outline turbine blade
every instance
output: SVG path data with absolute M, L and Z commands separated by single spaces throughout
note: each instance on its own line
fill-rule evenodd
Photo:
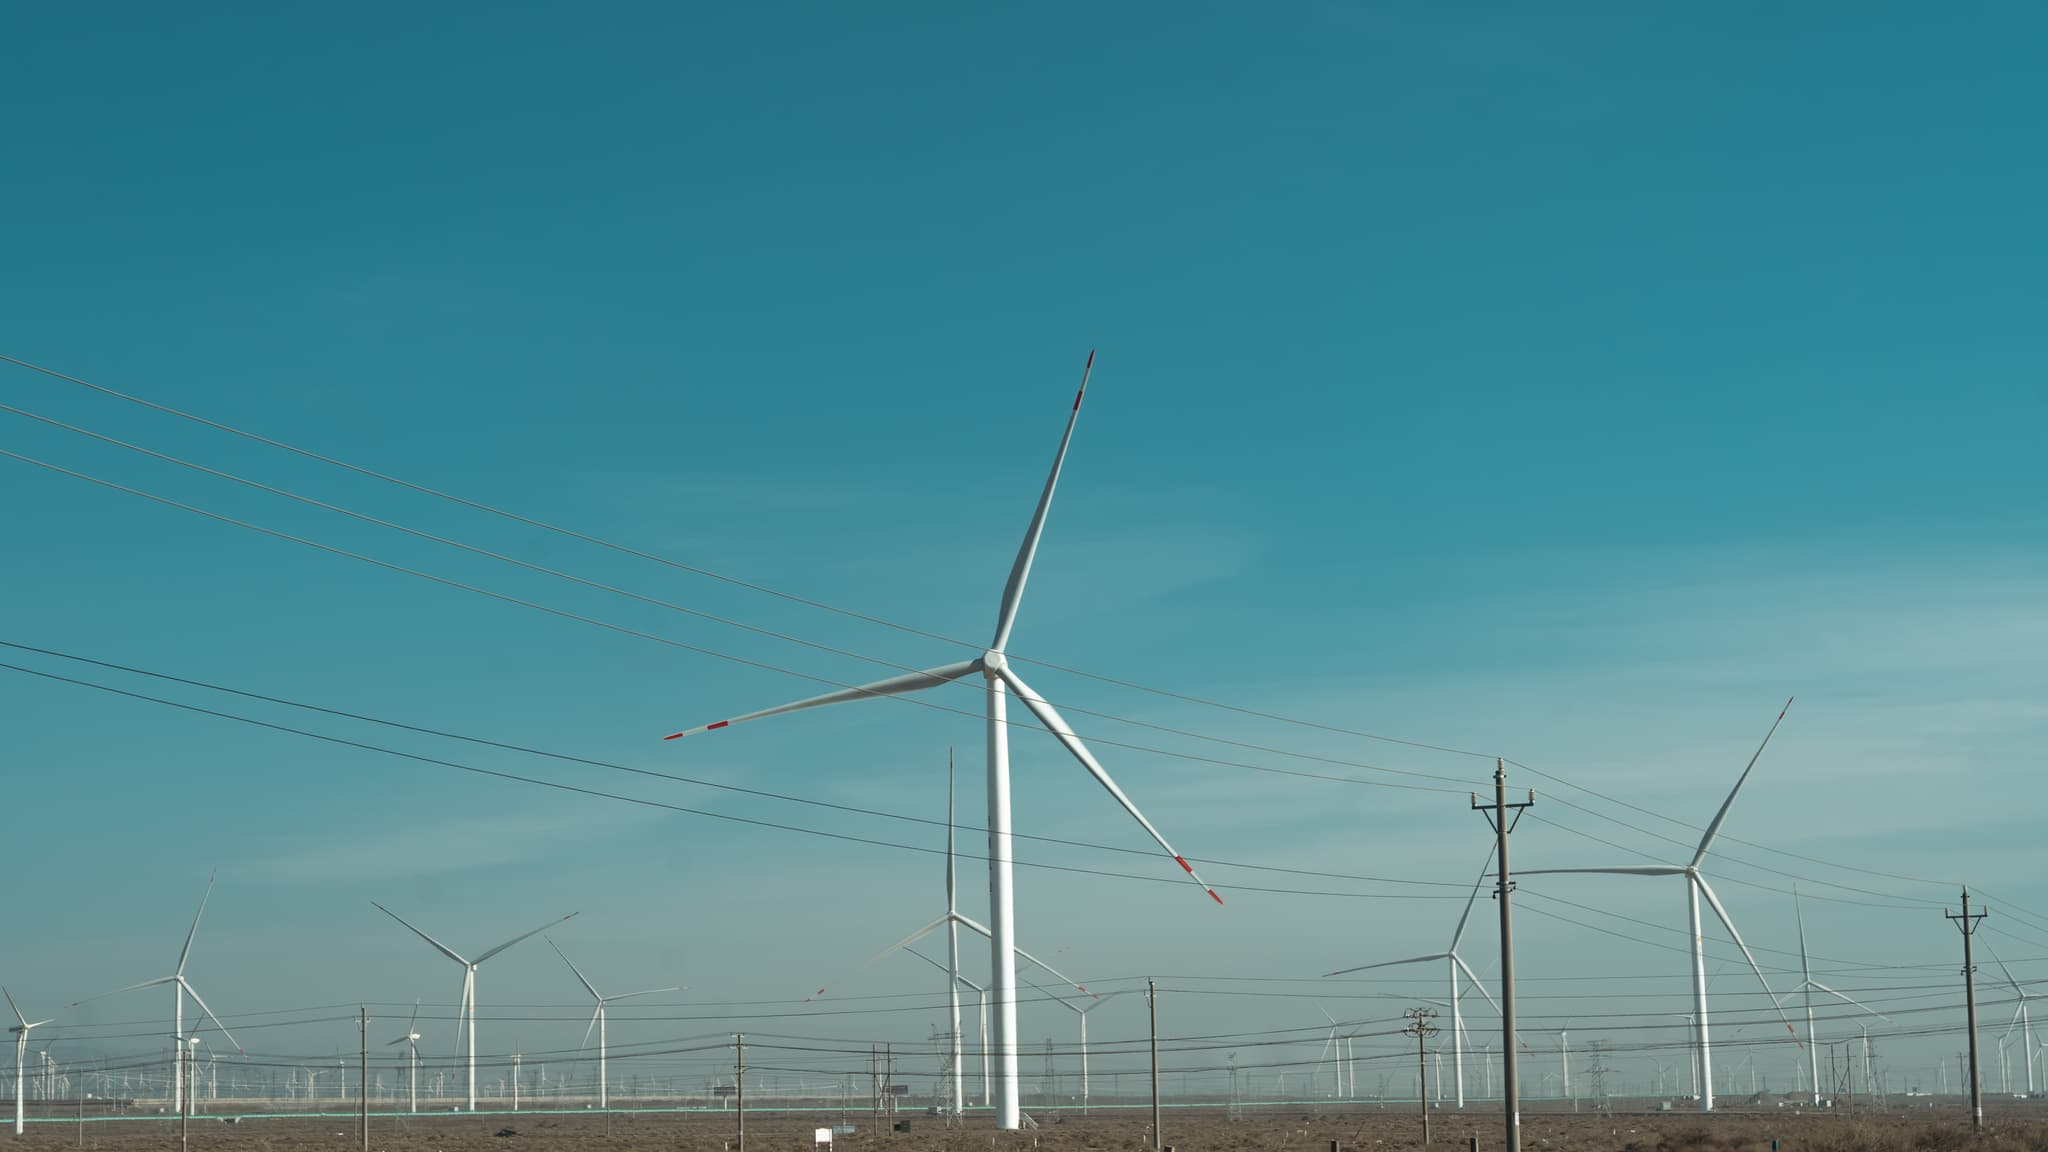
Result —
M 236 1048 L 238 1053 L 242 1052 L 242 1048 L 203 1000 L 193 986 L 187 981 L 180 979 L 178 982 L 186 993 L 201 1007 L 207 1019 L 211 1020 L 214 1025 Z
M 1992 946 L 1987 942 L 1987 947 L 2001 971 L 2018 996 L 2024 1001 L 2026 994 Z
M 4 986 L 0 986 L 0 995 L 4 995 L 9 1007 L 13 1012 L 24 1029 L 30 1026 L 9 993 L 5 991 Z
M 1078 990 L 1093 996 L 1087 989 L 1037 957 L 1020 947 L 1013 947 L 1014 954 Z M 951 919 L 988 939 L 993 940 L 992 932 L 985 926 L 964 915 L 954 914 Z
M 1127 797 L 1055 709 L 1006 666 L 999 673 L 1015 693 L 1096 780 L 1199 885 L 1219 904 L 1223 903 L 1220 896 L 1204 882 L 1189 864 Z
M 549 937 L 543 937 L 549 945 L 565 962 L 590 994 L 597 1000 L 601 1002 L 605 999 L 579 970 Z
M 1795 882 L 1793 886 L 1793 892 L 1795 907 L 1795 917 L 1798 928 L 1798 934 L 1802 963 L 1802 976 L 1808 983 L 1812 982 L 1803 925 L 1803 916 Z
M 1494 857 L 1495 846 L 1489 845 L 1485 861 L 1464 909 L 1457 923 L 1448 953 L 1454 956 L 1478 894 L 1482 890 Z
M 937 968 L 942 972 L 950 973 L 948 966 L 917 950 L 913 947 L 904 949 L 907 953 Z
M 522 941 L 557 925 L 573 917 L 579 913 L 572 912 L 513 938 L 484 952 L 477 957 L 473 964 L 479 965 L 497 954 Z
M 1796 1039 L 1797 1033 L 1769 985 L 1760 968 L 1744 942 L 1726 910 L 1704 878 L 1695 874 L 1690 878 L 1698 887 L 1746 959 L 1788 1031 Z
M 199 922 L 215 882 L 215 876 L 210 874 L 208 883 L 181 952 L 175 974 L 182 975 L 193 944 Z
M 1810 982 L 1813 989 L 1834 997 L 1851 1005 L 1868 1014 L 1872 1015 L 1889 1022 L 1889 1018 L 1852 998 L 1819 982 Z
M 603 998 L 607 1004 L 626 999 L 684 990 L 685 986 L 672 986 L 631 992 Z
M 791 703 L 672 733 L 663 738 L 669 740 L 695 735 L 766 717 L 858 700 L 901 695 L 939 686 L 981 670 L 981 661 L 978 657 L 933 669 L 903 674 L 861 686 L 846 688 Z
M 418 1013 L 421 1002 L 417 998 L 408 1025 L 408 1038 L 416 1031 L 416 1025 Z
M 595 1029 L 603 1006 L 601 1001 L 597 1009 L 594 1013 L 586 1027 L 586 1031 L 579 1045 L 578 1052 L 582 1051 L 587 1047 L 591 1034 Z
M 862 971 L 898 950 L 907 950 L 915 943 L 947 923 L 948 917 L 942 916 L 867 958 L 850 970 L 843 973 L 819 988 L 807 1000 L 823 996 L 831 985 L 839 983 Z
M 163 985 L 177 982 L 180 977 L 170 976 L 145 981 L 91 996 L 75 1002 L 71 1002 L 67 1007 L 76 1007 L 85 1003 L 139 989 Z
M 1647 865 L 1637 866 L 1562 868 L 1538 869 L 1515 869 L 1514 877 L 1551 874 L 1601 874 L 1653 876 L 1684 875 L 1688 871 L 1683 866 L 1669 865 Z
M 413 932 L 450 959 L 466 967 L 471 963 L 437 940 L 375 901 L 371 901 L 373 906 L 384 912 Z
M 1501 1013 L 1500 1005 L 1493 999 L 1483 983 L 1462 959 L 1456 953 L 1452 953 L 1450 957 L 1487 1001 L 1494 1009 L 1497 1015 Z
M 1789 698 L 1719 810 L 1705 831 L 1692 862 L 1692 867 L 1697 867 L 1703 861 L 1727 816 L 1737 795 L 1789 709 L 1793 699 Z
M 1092 366 L 1094 352 L 1091 348 L 1086 362 L 1080 388 L 1077 392 L 1067 425 L 1061 440 L 1047 480 L 1003 592 L 996 629 L 991 649 L 998 652 L 1003 650 L 1009 638 L 1072 436 Z
M 1020 947 L 1014 949 L 1016 955 L 1020 957 L 1082 993 L 1093 996 L 1087 989 L 1053 967 Z
M 1324 974 L 1324 978 L 1335 977 L 1361 971 L 1445 959 L 1450 953 L 1438 953 L 1363 965 Z
M 410 1038 L 409 1034 L 406 1036 L 402 1036 L 388 1043 L 384 1046 L 395 1046 L 406 1043 Z

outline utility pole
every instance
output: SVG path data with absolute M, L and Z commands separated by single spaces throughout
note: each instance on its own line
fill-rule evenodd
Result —
M 367 1055 L 367 1008 L 359 1006 L 360 1079 L 359 1088 L 359 1133 L 362 1152 L 369 1152 L 369 1121 Z
M 180 1119 L 180 1131 L 179 1140 L 180 1152 L 188 1152 L 189 1142 L 190 1082 L 190 1055 L 191 1045 L 182 1035 L 178 1040 L 178 1061 L 180 1080 L 178 1091 L 178 1103 Z
M 744 1033 L 736 1033 L 736 1074 L 735 1093 L 737 1124 L 737 1144 L 738 1152 L 745 1152 L 744 1053 Z
M 1410 1009 L 1405 1014 L 1411 1022 L 1401 1032 L 1416 1037 L 1418 1044 L 1418 1102 L 1422 1113 L 1423 1125 L 1423 1143 L 1426 1148 L 1430 1141 L 1430 1125 L 1426 1049 L 1426 1039 L 1437 1034 L 1440 1030 L 1430 1022 L 1438 1015 L 1432 1009 Z
M 1944 916 L 1956 924 L 1962 934 L 1964 947 L 1964 966 L 1962 972 L 1966 981 L 1966 1003 L 1967 1009 L 1969 1094 L 1971 1105 L 1973 1129 L 1981 1133 L 1983 1125 L 1983 1112 L 1980 1080 L 1978 1070 L 1979 1049 L 1977 1031 L 1972 940 L 1977 925 L 1988 914 L 1982 911 L 1971 914 L 1967 887 L 1962 888 L 1962 911 L 1960 915 L 1944 911 Z
M 1152 1128 L 1154 1152 L 1163 1152 L 1164 1146 L 1161 1126 L 1162 1118 L 1160 1099 L 1157 1024 L 1157 993 L 1154 981 L 1148 977 L 1147 996 L 1150 1027 L 1150 1073 Z
M 1501 953 L 1501 997 L 1503 1040 L 1503 1103 L 1505 1127 L 1505 1152 L 1520 1152 L 1518 1054 L 1510 897 L 1513 887 L 1510 875 L 1508 848 L 1510 835 L 1524 810 L 1536 802 L 1533 789 L 1528 792 L 1528 801 L 1510 804 L 1506 800 L 1504 760 L 1497 757 L 1494 801 L 1491 806 L 1482 805 L 1474 794 L 1470 803 L 1473 809 L 1484 813 L 1497 838 L 1498 883 L 1495 895 L 1498 903 Z

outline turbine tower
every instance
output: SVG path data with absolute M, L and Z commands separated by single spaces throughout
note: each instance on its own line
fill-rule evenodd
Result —
M 49 1020 L 29 1022 L 4 988 L 0 988 L 0 995 L 4 995 L 10 1008 L 17 1018 L 18 1024 L 7 1029 L 16 1035 L 17 1063 L 17 1078 L 14 1096 L 14 1135 L 23 1135 L 25 1122 L 24 1105 L 25 1067 L 25 1055 L 30 1032 L 35 1028 L 48 1024 Z M 44 1095 L 49 1095 L 46 1088 Z
M 1499 1013 L 1500 1009 L 1479 979 L 1458 954 L 1457 950 L 1477 896 L 1489 875 L 1494 849 L 1489 847 L 1484 863 L 1445 952 L 1369 964 L 1326 974 L 1326 978 L 1374 969 L 1443 960 L 1447 962 L 1450 991 L 1449 1007 L 1452 1019 L 1451 1037 L 1453 1049 L 1456 1104 L 1461 1110 L 1465 1105 L 1464 1058 L 1465 1029 L 1461 1009 L 1463 985 L 1467 979 Z
M 1517 876 L 1565 874 L 1607 874 L 1645 876 L 1683 876 L 1686 882 L 1692 941 L 1691 953 L 1694 982 L 1694 1016 L 1695 1046 L 1699 1067 L 1699 1107 L 1702 1112 L 1713 1111 L 1711 1051 L 1706 1001 L 1706 977 L 1700 919 L 1700 900 L 1703 896 L 1741 951 L 1791 1035 L 1798 1036 L 1726 910 L 1700 869 L 1736 798 L 1793 702 L 1789 699 L 1707 828 L 1689 864 L 1517 870 Z
M 596 1029 L 599 1049 L 598 1065 L 599 1106 L 601 1110 L 608 1107 L 606 1012 L 609 1003 L 642 996 L 682 990 L 682 986 L 673 986 L 609 996 L 601 995 L 588 980 L 550 938 L 544 937 L 549 946 L 556 951 L 595 1000 L 596 1008 L 579 1050 L 588 1044 L 591 1030 Z
M 174 986 L 174 1028 L 181 1041 L 185 1036 L 183 1025 L 183 1000 L 188 994 L 202 1010 L 206 1018 L 232 1043 L 236 1043 L 238 1054 L 242 1050 L 183 974 L 196 936 L 196 931 L 215 881 L 211 875 L 180 954 L 177 966 L 172 975 L 141 982 L 72 1003 L 69 1007 L 76 1007 L 80 1004 L 129 991 L 168 984 Z M 175 1053 L 172 1058 L 172 1101 L 183 1099 L 183 1063 Z
M 372 905 L 399 922 L 442 954 L 463 967 L 464 978 L 457 1024 L 459 1046 L 466 1022 L 468 1078 L 468 1095 L 467 1110 L 474 1112 L 476 1107 L 475 984 L 476 969 L 484 962 L 514 945 L 573 917 L 573 912 L 513 938 L 478 955 L 475 960 L 468 960 L 382 905 L 372 901 Z
M 1987 943 L 1993 958 L 2015 993 L 2017 1003 L 2015 1012 L 2005 1034 L 2008 1040 L 2014 1028 L 2019 1028 L 2022 1033 L 2026 1078 L 2026 1090 L 2030 1098 L 2035 1091 L 2035 1055 L 2027 1004 L 2028 1000 L 2042 998 L 2039 994 L 2027 992 L 2014 977 L 1994 949 Z
M 997 1128 L 1015 1131 L 1021 1122 L 1016 1005 L 1015 931 L 1007 697 L 1013 692 L 1107 792 L 1218 905 L 1223 902 L 1123 792 L 1056 709 L 1025 682 L 1008 661 L 1005 653 L 1085 393 L 1094 354 L 1091 350 L 1056 457 L 1003 591 L 992 642 L 982 655 L 921 672 L 913 672 L 672 733 L 668 740 L 721 729 L 748 721 L 826 705 L 917 692 L 979 674 L 986 685 L 987 777 L 991 917 L 993 921 L 990 991 L 996 1003 L 994 1040 L 997 1053 Z
M 417 1043 L 421 1037 L 416 1028 L 416 1024 L 419 1005 L 417 1001 L 408 1026 L 407 1033 L 390 1042 L 386 1046 L 409 1045 L 409 1085 L 410 1111 L 417 1113 L 417 1076 L 418 1064 Z

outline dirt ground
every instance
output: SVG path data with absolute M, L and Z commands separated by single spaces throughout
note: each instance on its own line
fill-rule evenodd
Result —
M 1806 1113 L 1787 1108 L 1720 1111 L 1709 1117 L 1683 1112 L 1527 1113 L 1523 1123 L 1524 1152 L 1948 1152 L 1968 1147 L 1993 1152 L 2048 1152 L 2048 1102 L 2011 1102 L 1988 1117 L 1986 1138 L 1973 1139 L 1962 1109 L 1925 1107 L 1848 1115 Z M 372 1116 L 370 1146 L 378 1152 L 639 1152 L 737 1152 L 733 1114 L 523 1114 Z M 973 1149 L 1141 1152 L 1150 1145 L 1149 1116 L 1144 1109 L 1039 1114 L 1037 1130 L 998 1134 L 985 1116 L 970 1117 L 960 1128 L 923 1114 L 903 1115 L 908 1131 L 876 1130 L 865 1110 L 845 1115 L 749 1113 L 746 1146 L 759 1152 L 811 1150 L 815 1129 L 845 1120 L 859 1130 L 837 1138 L 834 1152 L 968 1152 Z M 1184 1152 L 1328 1152 L 1332 1145 L 1367 1152 L 1423 1148 L 1421 1115 L 1410 1109 L 1364 1105 L 1353 1108 L 1252 1110 L 1233 1120 L 1222 1108 L 1168 1109 L 1164 1123 L 1167 1144 Z M 225 1121 L 214 1116 L 191 1121 L 188 1147 L 209 1152 L 276 1152 L 306 1148 L 334 1152 L 359 1146 L 353 1117 L 294 1117 Z M 32 1123 L 23 1138 L 0 1137 L 20 1152 L 84 1148 L 119 1152 L 178 1148 L 180 1132 L 174 1117 Z M 1429 1147 L 1446 1152 L 1502 1148 L 1502 1126 L 1497 1111 L 1434 1112 Z

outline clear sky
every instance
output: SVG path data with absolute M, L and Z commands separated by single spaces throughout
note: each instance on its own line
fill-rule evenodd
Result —
M 460 508 L 3 364 L 0 402 L 264 483 L 845 655 L 515 569 L 0 412 L 0 448 L 221 514 L 617 626 L 612 631 L 279 539 L 6 459 L 4 640 L 433 728 L 924 820 L 943 819 L 946 750 L 959 749 L 962 824 L 982 824 L 980 705 L 971 688 L 790 718 L 669 745 L 662 733 L 910 666 L 957 660 L 982 642 L 1089 348 L 1096 373 L 1012 648 L 1023 658 L 1324 726 L 1283 723 L 1048 669 L 1030 671 L 1177 847 L 1206 866 L 1228 904 L 1211 906 L 1042 732 L 1016 738 L 1018 829 L 1080 843 L 1022 845 L 1020 869 L 1022 940 L 1096 988 L 1170 976 L 1188 1033 L 1324 1028 L 1322 1012 L 1381 1021 L 1442 981 L 1255 985 L 1442 947 L 1487 844 L 1465 796 L 1504 754 L 1542 798 L 1514 845 L 1521 868 L 1681 861 L 1711 816 L 1786 698 L 1799 698 L 1732 814 L 1708 871 L 1778 990 L 1796 986 L 1795 879 L 1818 969 L 1894 1015 L 1895 1091 L 1961 1047 L 1947 901 L 1968 880 L 1990 900 L 1987 936 L 2021 979 L 2048 977 L 2039 751 L 2048 735 L 2048 571 L 2041 475 L 2047 13 L 2032 5 L 1426 6 L 641 6 L 19 7 L 1 38 L 0 353 L 663 557 L 970 644 L 870 625 Z M 373 898 L 469 949 L 576 910 L 556 938 L 603 988 L 689 983 L 629 1040 L 735 1030 L 923 1042 L 939 988 L 914 961 L 857 962 L 942 910 L 938 828 L 397 733 L 16 651 L 5 662 L 464 764 L 927 851 L 864 845 L 469 775 L 9 672 L 0 681 L 12 890 L 0 977 L 32 1013 L 168 970 L 209 871 L 220 876 L 191 975 L 249 1049 L 298 1056 L 352 1043 L 341 1022 L 258 1030 L 258 1011 L 453 1000 L 457 971 L 370 907 Z M 1530 876 L 1520 937 L 1528 1031 L 1610 1039 L 1629 1080 L 1685 1058 L 1663 1021 L 1687 1007 L 1680 881 Z M 573 1048 L 583 992 L 537 940 L 483 970 L 484 1048 Z M 1722 931 L 1708 927 L 1717 1009 L 1733 1042 L 1782 1035 Z M 80 1048 L 116 1049 L 169 997 L 147 993 L 66 1014 Z M 784 1004 L 831 980 L 894 1011 L 839 1018 Z M 1496 938 L 1483 900 L 1465 950 L 1491 980 Z M 1135 997 L 1093 1018 L 1095 1037 L 1139 1035 Z M 1068 1036 L 1065 1012 L 1027 1005 L 1025 1036 Z M 984 870 L 967 859 L 964 906 L 985 914 Z M 1787 1088 L 1794 1051 L 1748 1049 Z

